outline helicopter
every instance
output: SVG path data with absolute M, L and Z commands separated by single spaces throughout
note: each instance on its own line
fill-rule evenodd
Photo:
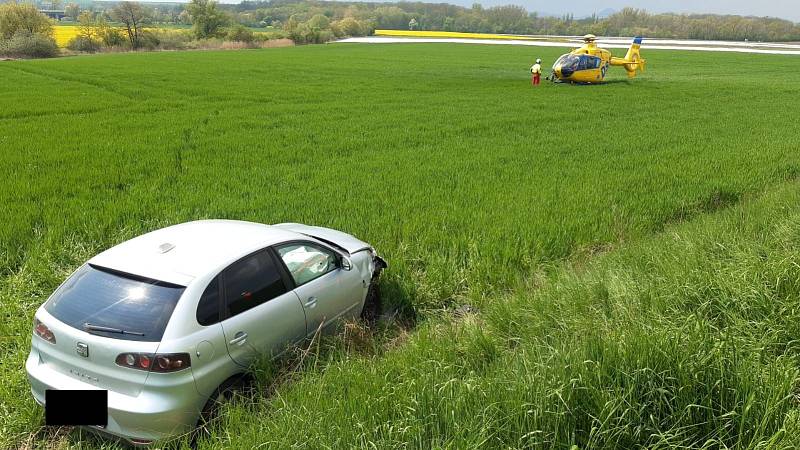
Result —
M 640 57 L 640 47 L 643 41 L 643 37 L 635 37 L 627 53 L 624 58 L 613 57 L 610 51 L 597 46 L 597 39 L 595 35 L 589 34 L 583 37 L 584 46 L 562 56 L 554 63 L 549 79 L 554 82 L 566 82 L 584 84 L 593 84 L 600 83 L 604 80 L 609 66 L 623 66 L 627 72 L 629 78 L 635 77 L 638 71 L 645 71 L 646 60 Z

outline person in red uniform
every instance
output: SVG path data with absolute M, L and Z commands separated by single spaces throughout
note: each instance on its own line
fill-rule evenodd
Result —
M 541 72 L 542 72 L 541 63 L 541 59 L 537 59 L 536 62 L 530 69 L 532 77 L 531 82 L 533 86 L 540 84 Z

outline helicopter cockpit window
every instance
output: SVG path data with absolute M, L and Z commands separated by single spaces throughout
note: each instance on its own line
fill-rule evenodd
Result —
M 569 55 L 564 55 L 556 62 L 556 66 L 560 65 L 563 72 L 573 72 L 579 70 L 580 57 L 576 55 L 567 54 Z

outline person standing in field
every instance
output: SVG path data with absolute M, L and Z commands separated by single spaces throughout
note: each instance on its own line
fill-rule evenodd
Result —
M 531 77 L 531 82 L 532 86 L 539 85 L 540 83 L 541 74 L 542 70 L 541 65 L 541 59 L 537 59 L 535 64 L 530 68 L 532 79 Z

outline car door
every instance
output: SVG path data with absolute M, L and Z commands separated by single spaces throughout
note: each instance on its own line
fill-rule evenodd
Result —
M 309 335 L 314 333 L 321 327 L 326 328 L 333 324 L 341 317 L 360 305 L 361 299 L 354 295 L 354 286 L 358 286 L 361 281 L 357 271 L 343 269 L 340 263 L 341 257 L 333 250 L 323 245 L 307 241 L 296 241 L 275 246 L 276 252 L 295 285 L 295 292 L 303 305 L 306 315 L 307 331 Z
M 278 262 L 270 249 L 264 249 L 240 260 L 228 267 L 222 274 L 223 295 L 225 299 L 224 318 L 222 325 L 230 357 L 240 365 L 247 366 L 259 355 L 270 357 L 278 356 L 290 345 L 304 338 L 306 331 L 305 311 L 297 295 L 286 286 L 278 267 Z

